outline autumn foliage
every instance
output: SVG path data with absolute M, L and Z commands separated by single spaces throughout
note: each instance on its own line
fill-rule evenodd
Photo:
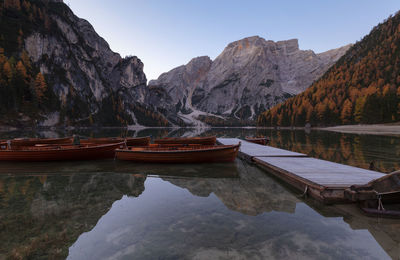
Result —
M 312 125 L 330 125 L 364 123 L 385 123 L 399 121 L 400 115 L 400 12 L 392 16 L 383 23 L 375 27 L 370 33 L 357 43 L 333 66 L 317 81 L 312 84 L 306 91 L 276 106 L 260 115 L 258 119 L 258 125 L 267 126 L 303 126 L 308 123 Z

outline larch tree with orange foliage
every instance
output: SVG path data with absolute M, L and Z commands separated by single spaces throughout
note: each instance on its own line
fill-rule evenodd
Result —
M 34 88 L 35 94 L 39 104 L 42 103 L 45 98 L 45 94 L 47 90 L 47 85 L 45 81 L 45 79 L 42 73 L 39 72 L 36 77 L 34 84 Z

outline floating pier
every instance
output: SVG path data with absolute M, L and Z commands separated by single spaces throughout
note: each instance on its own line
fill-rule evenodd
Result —
M 387 175 L 382 173 L 332 162 L 309 157 L 305 154 L 293 152 L 269 146 L 265 146 L 248 142 L 237 138 L 218 138 L 217 141 L 224 145 L 236 144 L 241 141 L 241 147 L 239 153 L 240 158 L 253 162 L 273 175 L 297 189 L 314 198 L 326 204 L 339 203 L 348 202 L 343 191 L 353 185 L 362 185 Z

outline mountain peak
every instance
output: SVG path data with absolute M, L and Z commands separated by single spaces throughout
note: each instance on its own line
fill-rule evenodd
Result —
M 279 46 L 277 47 L 282 47 L 286 48 L 287 51 L 290 52 L 298 51 L 299 50 L 299 46 L 298 39 L 288 39 L 290 40 L 279 41 L 275 43 Z

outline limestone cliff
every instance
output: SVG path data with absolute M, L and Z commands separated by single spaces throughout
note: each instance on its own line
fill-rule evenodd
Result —
M 230 43 L 213 62 L 207 57 L 194 58 L 187 65 L 181 66 L 161 75 L 158 79 L 149 82 L 150 91 L 145 101 L 150 104 L 157 104 L 169 118 L 174 115 L 186 121 L 190 121 L 199 123 L 196 119 L 211 115 L 217 120 L 225 118 L 240 120 L 253 120 L 260 113 L 274 105 L 283 101 L 292 96 L 304 91 L 313 81 L 317 79 L 346 52 L 350 45 L 318 54 L 310 50 L 300 50 L 297 39 L 276 42 L 268 41 L 258 36 L 254 36 Z
M 74 15 L 67 5 L 60 1 L 41 1 L 24 1 L 20 4 L 13 5 L 7 4 L 1 11 L 1 26 L 3 31 L 0 41 L 0 47 L 3 51 L 6 58 L 19 60 L 24 52 L 28 54 L 30 65 L 26 58 L 23 63 L 28 72 L 28 67 L 32 66 L 33 75 L 39 72 L 44 75 L 50 94 L 46 95 L 46 101 L 38 102 L 35 93 L 25 96 L 23 101 L 9 107 L 18 114 L 16 125 L 28 126 L 35 125 L 41 126 L 66 125 L 79 126 L 102 125 L 100 126 L 153 125 L 161 126 L 169 124 L 159 114 L 153 111 L 144 104 L 146 89 L 146 77 L 143 71 L 143 64 L 140 59 L 135 56 L 122 58 L 119 54 L 112 51 L 106 41 L 98 35 L 89 22 Z M 22 83 L 21 89 L 26 92 L 30 92 L 29 84 L 35 85 L 34 78 L 31 83 L 26 82 L 26 88 Z M 28 104 L 31 108 L 26 110 L 24 104 Z M 17 99 L 21 99 L 21 95 L 17 95 Z M 48 105 L 50 98 L 52 106 Z

